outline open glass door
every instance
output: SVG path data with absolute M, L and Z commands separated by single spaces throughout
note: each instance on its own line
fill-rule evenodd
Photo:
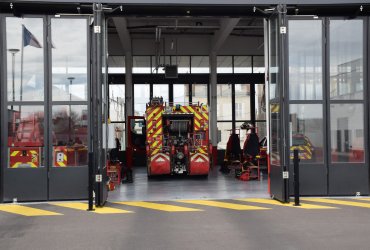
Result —
M 108 158 L 107 156 L 109 149 L 114 147 L 111 139 L 114 135 L 110 133 L 111 129 L 110 128 L 112 124 L 110 124 L 108 107 L 109 103 L 108 80 L 107 73 L 108 75 L 107 60 L 108 53 L 107 50 L 107 36 L 106 21 L 105 16 L 103 11 L 97 14 L 101 17 L 96 16 L 94 20 L 94 26 L 100 26 L 101 28 L 100 34 L 98 36 L 97 49 L 98 51 L 97 56 L 100 57 L 101 63 L 99 64 L 97 69 L 101 71 L 101 75 L 98 79 L 98 88 L 100 88 L 98 93 L 101 100 L 101 107 L 98 107 L 99 113 L 99 129 L 101 134 L 100 139 L 100 146 L 99 144 L 100 152 L 100 163 L 97 170 L 97 174 L 101 176 L 101 180 L 97 183 L 96 196 L 96 206 L 103 206 L 107 200 L 108 196 L 108 191 L 107 184 L 108 180 L 107 171 Z
M 270 193 L 271 197 L 283 202 L 288 202 L 288 189 L 287 180 L 288 176 L 285 175 L 287 167 L 284 150 L 285 127 L 284 117 L 285 115 L 283 102 L 284 90 L 284 77 L 285 63 L 284 58 L 286 29 L 284 30 L 286 17 L 285 10 L 285 6 L 279 5 L 273 14 L 270 16 L 265 24 L 267 31 L 265 38 L 265 43 L 268 49 L 268 69 L 267 74 L 269 93 L 269 149 L 270 165 L 269 169 L 270 187 Z

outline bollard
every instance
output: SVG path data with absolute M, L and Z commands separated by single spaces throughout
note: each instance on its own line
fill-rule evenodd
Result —
M 299 160 L 300 162 L 299 155 L 299 151 L 298 149 L 294 149 L 294 156 L 293 160 L 294 166 L 294 206 L 300 206 L 300 202 L 299 185 Z
M 94 211 L 93 205 L 93 201 L 94 197 L 93 198 L 94 184 L 94 177 L 93 160 L 94 156 L 92 152 L 89 152 L 88 157 L 88 176 L 89 174 L 88 181 L 88 210 L 86 211 Z

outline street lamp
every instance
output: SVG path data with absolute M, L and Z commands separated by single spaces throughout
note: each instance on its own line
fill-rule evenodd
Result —
M 70 102 L 72 97 L 71 90 L 71 86 L 73 82 L 74 79 L 75 81 L 75 77 L 68 77 L 67 80 L 69 80 L 70 83 L 69 88 L 70 100 Z
M 14 103 L 15 99 L 15 54 L 19 52 L 21 50 L 17 49 L 8 49 L 8 50 L 12 55 L 12 100 Z M 11 107 L 12 111 L 13 109 L 13 104 Z
M 69 85 L 69 93 L 70 97 L 69 104 L 69 143 L 71 140 L 71 121 L 72 123 L 71 118 L 71 102 L 72 100 L 71 87 L 73 83 L 73 79 L 74 81 L 75 77 L 68 77 L 67 80 L 69 80 L 70 84 Z

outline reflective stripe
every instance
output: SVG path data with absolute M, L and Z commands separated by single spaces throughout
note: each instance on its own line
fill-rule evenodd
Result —
M 15 157 L 13 156 L 17 156 L 17 154 L 21 151 L 13 151 L 10 156 Z

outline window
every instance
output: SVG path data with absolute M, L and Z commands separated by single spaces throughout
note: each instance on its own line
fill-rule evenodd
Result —
M 87 166 L 88 162 L 88 110 L 87 105 L 54 105 L 52 109 L 52 124 L 53 144 L 53 167 Z
M 121 146 L 120 150 L 126 150 L 125 139 L 125 133 L 126 135 L 125 127 L 125 123 L 113 123 L 114 128 L 115 138 L 118 138 L 120 142 Z
M 109 117 L 111 121 L 125 121 L 125 85 L 123 84 L 110 84 L 109 87 Z
M 45 166 L 44 147 L 44 130 L 45 126 L 44 115 L 44 107 L 37 105 L 28 106 L 12 105 L 8 107 L 8 142 L 9 168 L 37 168 Z
M 133 56 L 133 64 L 132 73 L 143 74 L 150 74 L 151 72 L 151 57 L 149 56 Z
M 134 84 L 134 115 L 139 116 L 145 115 L 144 114 L 146 109 L 146 105 L 149 101 L 150 97 L 150 85 L 148 84 Z
M 201 73 L 210 73 L 209 64 L 209 56 L 191 56 L 191 72 L 192 74 Z
M 266 120 L 266 104 L 265 89 L 265 85 L 263 84 L 256 84 L 255 87 L 255 112 L 256 120 Z
M 322 88 L 323 90 L 322 81 L 323 77 L 322 66 L 322 20 L 290 20 L 289 23 L 289 80 L 289 96 L 290 100 L 322 100 Z
M 250 98 L 250 85 L 248 84 L 235 84 L 235 118 L 237 121 L 240 120 L 249 120 L 251 119 Z
M 167 103 L 169 102 L 169 88 L 168 84 L 153 84 L 153 97 L 163 97 L 163 101 Z
M 87 42 L 87 19 L 82 19 L 51 18 L 51 25 L 52 57 L 52 100 L 55 101 L 87 101 L 87 80 L 88 76 L 87 67 L 87 50 L 86 46 Z M 80 39 L 75 39 L 77 37 Z
M 231 84 L 218 84 L 217 87 L 217 119 L 218 121 L 227 120 L 231 121 L 232 119 L 232 100 L 231 96 L 232 92 L 232 88 Z
M 24 18 L 6 17 L 6 33 L 7 39 L 6 44 L 7 54 L 7 91 L 8 101 L 44 101 L 44 51 L 43 18 Z M 34 39 L 33 42 L 22 43 L 22 34 L 25 32 L 32 35 Z M 65 76 L 67 72 L 64 72 L 63 78 L 64 84 L 67 80 Z M 68 53 L 68 48 L 66 52 Z
M 190 56 L 171 56 L 171 64 L 174 65 L 178 65 L 178 73 L 181 74 L 186 74 L 190 73 Z
M 230 134 L 230 132 L 232 128 L 232 122 L 217 122 L 217 126 L 218 132 L 221 137 L 221 141 L 217 144 L 218 149 L 226 149 L 226 147 Z
M 180 103 L 184 104 L 189 102 L 189 85 L 187 84 L 174 84 L 173 87 L 173 98 L 174 103 Z
M 363 100 L 363 56 L 364 52 L 363 45 L 363 20 L 330 20 L 330 98 L 333 100 Z
M 253 56 L 253 73 L 265 73 L 264 56 Z
M 293 150 L 298 148 L 301 162 L 306 163 L 323 163 L 324 147 L 323 140 L 324 136 L 323 133 L 324 129 L 323 124 L 323 108 L 322 104 L 292 104 L 289 106 L 290 112 L 290 154 L 292 160 L 293 154 Z
M 217 56 L 217 72 L 218 74 L 223 73 L 233 73 L 233 60 L 232 56 Z
M 192 102 L 195 103 L 200 102 L 198 103 L 208 104 L 208 85 L 206 84 L 200 84 L 194 83 L 196 84 L 192 84 Z
M 109 56 L 108 59 L 107 63 L 108 65 L 108 73 L 111 74 L 125 74 L 125 56 Z
M 250 56 L 234 56 L 234 73 L 252 73 L 252 57 Z
M 157 56 L 152 56 L 152 73 L 156 73 L 163 74 L 165 73 L 165 69 L 164 66 L 169 65 L 171 65 L 171 57 L 169 56 L 161 56 L 157 58 L 155 57 Z M 158 60 L 158 61 L 155 60 L 159 59 Z M 158 68 L 155 67 L 159 66 L 158 67 Z
M 363 104 L 330 104 L 330 125 L 331 147 L 331 162 L 338 163 L 363 162 L 365 161 L 364 146 L 364 120 L 363 116 L 364 109 Z

